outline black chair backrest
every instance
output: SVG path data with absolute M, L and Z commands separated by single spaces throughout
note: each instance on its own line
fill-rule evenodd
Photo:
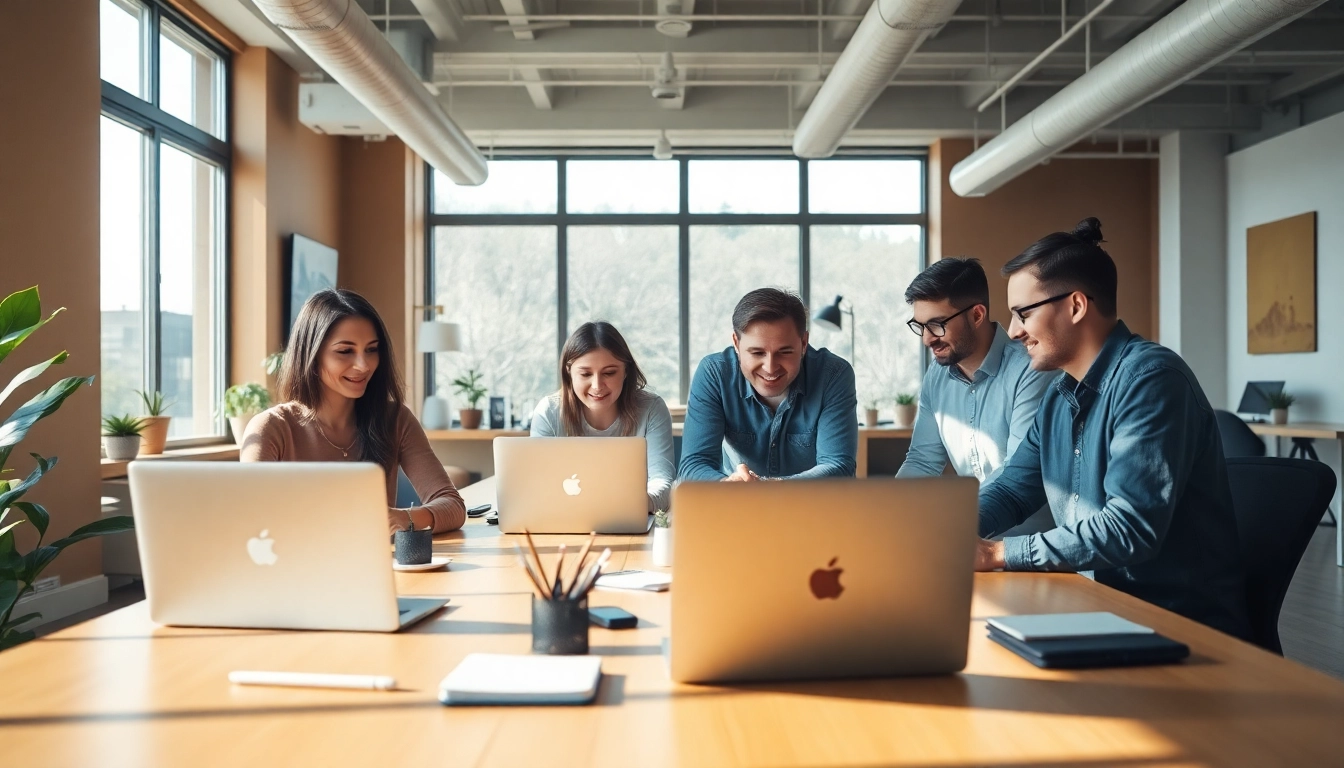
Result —
M 1278 632 L 1278 618 L 1286 592 L 1308 544 L 1333 496 L 1336 480 L 1333 470 L 1324 463 L 1305 460 L 1268 457 L 1237 457 L 1226 460 L 1246 577 L 1248 609 L 1254 643 L 1282 655 Z
M 1235 414 L 1224 410 L 1215 410 L 1216 421 L 1220 434 L 1224 457 L 1262 457 L 1266 455 L 1266 448 L 1263 440 L 1253 432 L 1245 422 Z

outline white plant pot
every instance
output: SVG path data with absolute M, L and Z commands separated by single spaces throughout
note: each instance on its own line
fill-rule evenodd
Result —
M 103 436 L 103 446 L 108 459 L 116 461 L 127 461 L 134 460 L 139 454 L 141 442 L 141 437 L 137 434 L 127 436 Z
M 917 404 L 903 405 L 895 405 L 895 426 L 898 428 L 908 428 L 912 427 L 916 416 Z
M 237 416 L 228 418 L 231 430 L 235 444 L 241 446 L 248 425 L 250 421 L 256 415 L 255 411 Z
M 1270 411 L 1271 420 L 1272 424 L 1286 424 L 1288 421 L 1288 408 L 1275 408 Z
M 865 426 L 871 428 L 877 426 L 879 419 L 879 413 L 878 409 L 865 409 Z
M 652 532 L 652 563 L 658 567 L 672 567 L 673 547 L 671 528 L 661 528 L 655 527 Z

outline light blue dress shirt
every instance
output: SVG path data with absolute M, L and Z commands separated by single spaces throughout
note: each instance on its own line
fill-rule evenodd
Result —
M 910 449 L 896 477 L 940 476 L 949 462 L 959 476 L 975 476 L 983 485 L 996 476 L 1028 432 L 1035 418 L 1039 403 L 1050 382 L 1058 376 L 1058 372 L 1039 372 L 1031 369 L 1029 356 L 1022 345 L 1010 339 L 1004 329 L 996 323 L 992 344 L 983 362 L 969 380 L 956 365 L 930 367 L 923 379 Z

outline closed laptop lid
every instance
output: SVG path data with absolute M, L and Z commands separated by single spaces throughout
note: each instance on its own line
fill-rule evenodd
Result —
M 388 532 L 385 474 L 373 463 L 252 462 L 131 462 L 129 476 L 138 543 L 151 619 L 169 625 L 294 629 L 396 630 L 399 625 Z
M 648 527 L 646 438 L 639 437 L 497 437 L 493 443 L 497 481 L 496 485 L 500 531 L 507 533 L 587 533 L 592 531 L 615 534 L 644 533 Z
M 673 490 L 674 584 L 671 593 L 670 667 L 674 681 L 697 682 L 948 673 L 965 667 L 976 538 L 978 482 L 973 478 L 941 477 L 916 479 L 815 480 L 747 483 L 681 483 Z

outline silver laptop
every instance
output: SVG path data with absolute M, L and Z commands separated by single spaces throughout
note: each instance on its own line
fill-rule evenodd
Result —
M 634 534 L 648 531 L 646 439 L 642 437 L 559 437 L 555 438 L 497 437 L 493 443 L 499 528 L 504 533 L 575 533 Z
M 973 478 L 943 477 L 916 479 L 819 480 L 745 483 L 680 483 L 673 491 L 675 538 L 669 658 L 673 681 L 702 682 L 939 674 L 960 671 L 966 663 L 977 527 L 977 481 Z
M 248 628 L 394 631 L 437 611 L 447 600 L 396 597 L 388 530 L 385 476 L 381 467 L 367 463 L 248 463 L 155 461 L 130 463 L 129 477 L 135 528 L 151 620 L 168 625 Z

